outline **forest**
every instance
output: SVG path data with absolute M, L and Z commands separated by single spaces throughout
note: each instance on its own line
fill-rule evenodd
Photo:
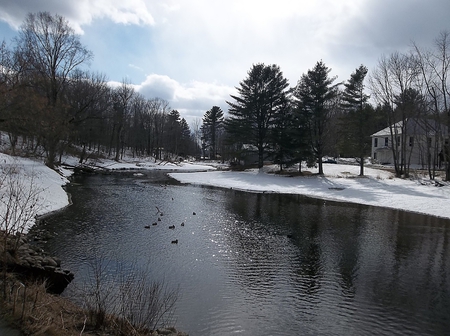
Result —
M 429 149 L 427 166 L 431 178 L 437 169 L 438 155 L 444 155 L 446 179 L 450 180 L 450 171 L 447 158 L 449 111 L 450 34 L 444 31 L 436 38 L 431 49 L 412 44 L 408 52 L 395 52 L 380 57 L 377 66 L 369 71 L 364 65 L 359 65 L 346 81 L 338 82 L 331 69 L 321 60 L 303 74 L 292 88 L 277 64 L 254 63 L 227 102 L 228 112 L 215 105 L 190 126 L 177 110 L 171 109 L 169 102 L 158 97 L 148 98 L 136 91 L 131 83 L 125 80 L 118 86 L 109 86 L 106 75 L 87 69 L 94 55 L 82 45 L 79 38 L 64 17 L 46 12 L 29 13 L 11 44 L 4 41 L 0 47 L 0 130 L 8 135 L 12 154 L 43 155 L 49 167 L 57 166 L 64 154 L 76 155 L 81 163 L 90 158 L 105 156 L 120 160 L 125 152 L 137 157 L 145 156 L 171 161 L 193 158 L 229 161 L 235 165 L 245 163 L 261 167 L 267 161 L 278 163 L 281 168 L 301 162 L 319 166 L 319 174 L 323 173 L 323 157 L 355 157 L 360 163 L 360 173 L 364 176 L 364 161 L 371 153 L 372 142 L 371 135 L 389 126 L 396 176 L 409 176 L 409 164 L 404 136 L 411 120 L 433 120 L 436 126 L 426 131 L 437 139 Z

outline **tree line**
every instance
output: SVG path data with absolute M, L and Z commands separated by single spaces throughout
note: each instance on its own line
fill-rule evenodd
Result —
M 205 148 L 211 153 L 211 158 L 215 158 L 217 150 L 226 150 L 228 157 L 242 158 L 250 152 L 255 153 L 255 163 L 261 168 L 268 159 L 279 164 L 281 170 L 285 166 L 305 161 L 311 166 L 317 164 L 319 169 L 319 174 L 323 174 L 322 158 L 327 155 L 335 157 L 340 156 L 359 158 L 362 163 L 370 147 L 370 135 L 384 125 L 378 109 L 369 104 L 369 97 L 365 92 L 364 80 L 368 71 L 363 65 L 357 68 L 347 83 L 335 83 L 336 77 L 330 77 L 331 69 L 327 67 L 323 61 L 318 61 L 314 67 L 301 76 L 295 87 L 290 87 L 279 66 L 260 63 L 252 65 L 246 78 L 240 82 L 236 95 L 231 95 L 231 100 L 226 102 L 229 106 L 228 115 L 225 119 L 222 110 L 216 106 L 204 114 L 202 128 Z M 363 174 L 363 164 L 361 165 L 361 174 Z
M 364 65 L 358 66 L 346 82 L 336 82 L 336 78 L 330 75 L 331 71 L 322 60 L 317 62 L 312 69 L 303 74 L 294 87 L 290 87 L 278 65 L 254 64 L 237 88 L 237 95 L 231 95 L 227 119 L 216 105 L 203 116 L 203 147 L 214 159 L 218 152 L 232 158 L 245 157 L 250 151 L 257 154 L 255 161 L 258 167 L 262 167 L 266 159 L 279 163 L 280 167 L 305 161 L 310 165 L 318 165 L 319 174 L 323 174 L 322 160 L 324 156 L 356 157 L 360 165 L 360 175 L 364 175 L 364 159 L 371 154 L 371 135 L 385 128 L 389 129 L 389 149 L 392 153 L 395 175 L 409 177 L 412 151 L 413 146 L 420 146 L 430 178 L 434 178 L 440 165 L 444 165 L 446 180 L 450 180 L 448 133 L 450 122 L 450 88 L 449 84 L 450 66 L 450 34 L 444 31 L 438 37 L 431 48 L 426 49 L 414 44 L 408 53 L 394 52 L 387 56 L 382 56 L 370 75 Z M 421 142 L 413 142 L 414 137 L 425 139 Z
M 179 111 L 171 109 L 168 102 L 159 98 L 147 99 L 133 89 L 132 85 L 124 81 L 115 88 L 107 84 L 105 75 L 84 70 L 92 59 L 92 53 L 83 46 L 74 31 L 62 16 L 41 12 L 36 14 L 28 14 L 10 48 L 4 41 L 0 47 L 0 62 L 1 66 L 0 79 L 0 128 L 8 134 L 13 153 L 17 148 L 19 138 L 24 140 L 20 143 L 21 149 L 33 153 L 43 148 L 47 165 L 53 167 L 60 159 L 61 155 L 75 147 L 83 149 L 77 151 L 82 163 L 88 154 L 104 152 L 119 161 L 125 150 L 130 150 L 134 156 L 144 155 L 153 156 L 158 159 L 168 159 L 168 153 L 179 155 L 187 155 L 196 151 L 197 144 L 185 119 L 181 117 Z
M 406 135 L 414 120 L 425 119 L 427 131 L 438 139 L 427 151 L 429 175 L 433 178 L 439 161 L 445 164 L 446 178 L 450 180 L 450 167 L 448 163 L 449 90 L 448 81 L 450 65 L 449 32 L 442 32 L 429 50 L 414 44 L 408 53 L 395 52 L 381 57 L 376 67 L 369 72 L 364 65 L 357 67 L 347 81 L 337 82 L 329 67 L 321 60 L 301 76 L 295 86 L 291 87 L 278 65 L 254 64 L 236 88 L 236 94 L 229 96 L 227 115 L 217 105 L 206 111 L 201 121 L 196 120 L 193 131 L 178 111 L 171 109 L 168 102 L 159 98 L 146 98 L 134 90 L 132 85 L 125 81 L 115 87 L 108 86 L 105 75 L 85 70 L 94 55 L 83 46 L 74 31 L 62 16 L 41 12 L 36 14 L 28 14 L 11 46 L 3 42 L 0 47 L 0 129 L 8 134 L 13 153 L 18 148 L 33 153 L 43 149 L 47 165 L 52 167 L 59 162 L 63 153 L 75 151 L 82 163 L 89 155 L 105 153 L 118 161 L 127 150 L 136 156 L 153 156 L 157 159 L 173 159 L 177 157 L 200 156 L 216 159 L 238 161 L 250 153 L 255 155 L 255 164 L 261 168 L 266 159 L 278 163 L 281 168 L 303 161 L 319 167 L 319 173 L 323 173 L 322 159 L 326 156 L 356 157 L 360 164 L 360 174 L 364 175 L 364 158 L 370 155 L 371 141 L 370 135 L 383 128 L 390 127 L 390 139 L 395 171 L 398 176 L 409 176 L 409 161 Z

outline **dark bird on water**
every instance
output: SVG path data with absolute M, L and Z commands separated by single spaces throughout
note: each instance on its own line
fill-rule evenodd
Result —
M 169 229 L 175 229 L 175 225 L 171 225 L 173 226 L 169 226 Z
M 150 225 L 145 225 L 144 228 L 149 229 L 150 227 Z
M 181 226 L 184 226 L 186 224 L 183 222 L 182 221 Z
M 196 215 L 195 211 L 194 213 L 193 211 L 193 215 Z
M 178 239 L 174 240 L 170 243 L 174 244 L 178 244 Z

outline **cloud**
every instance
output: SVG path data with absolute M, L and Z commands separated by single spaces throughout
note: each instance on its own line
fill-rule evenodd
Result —
M 15 28 L 22 22 L 27 12 L 47 11 L 56 12 L 66 17 L 79 32 L 85 32 L 81 39 L 94 54 L 93 69 L 103 72 L 115 82 L 127 78 L 135 82 L 139 91 L 149 98 L 158 96 L 169 101 L 173 108 L 192 117 L 201 116 L 214 105 L 221 106 L 225 113 L 227 108 L 225 101 L 255 63 L 278 64 L 293 87 L 301 76 L 321 60 L 332 69 L 331 76 L 338 75 L 338 81 L 347 80 L 352 72 L 362 63 L 372 70 L 381 56 L 396 51 L 407 51 L 411 41 L 415 41 L 421 46 L 430 45 L 442 30 L 450 28 L 447 17 L 450 10 L 450 0 L 406 0 L 394 2 L 390 0 L 277 0 L 276 4 L 268 1 L 252 0 L 50 0 L 43 1 L 28 0 L 0 0 L 0 18 Z
M 136 65 L 129 63 L 131 64 L 128 64 L 129 67 L 136 70 L 142 71 L 144 70 L 140 67 Z
M 160 98 L 168 101 L 172 109 L 178 110 L 183 118 L 190 124 L 197 118 L 202 118 L 205 112 L 215 106 L 220 106 L 225 113 L 228 108 L 225 100 L 230 100 L 230 94 L 236 94 L 236 89 L 222 84 L 194 81 L 187 83 L 181 83 L 165 75 L 152 74 L 147 76 L 145 80 L 141 83 L 132 85 L 136 91 L 148 99 L 156 98 Z M 107 83 L 112 87 L 118 87 L 123 83 L 111 81 Z
M 67 0 L 46 0 L 45 2 L 33 0 L 18 0 L 16 1 L 0 0 L 0 20 L 7 22 L 12 28 L 17 29 L 22 23 L 29 12 L 35 13 L 43 11 L 47 11 L 51 13 L 56 13 L 65 17 L 78 34 L 82 34 L 84 32 L 81 26 L 90 24 L 97 19 L 108 19 L 115 23 L 125 24 L 146 25 L 154 25 L 155 21 L 147 4 L 148 1 L 142 0 L 79 0 L 75 1 Z

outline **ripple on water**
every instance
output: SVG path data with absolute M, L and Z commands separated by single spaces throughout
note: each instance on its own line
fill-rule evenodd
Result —
M 450 322 L 446 319 L 450 313 L 450 262 L 445 256 L 450 254 L 447 242 L 450 237 L 447 221 L 382 209 L 320 202 L 289 195 L 248 194 L 235 191 L 166 184 L 165 178 L 145 176 L 128 177 L 89 177 L 77 187 L 69 187 L 75 204 L 62 213 L 50 218 L 45 225 L 59 236 L 48 241 L 46 249 L 60 257 L 65 267 L 75 270 L 76 277 L 67 294 L 76 296 L 88 276 L 91 263 L 99 261 L 108 268 L 110 279 L 117 270 L 129 272 L 133 266 L 148 270 L 153 280 L 165 281 L 171 287 L 181 289 L 174 316 L 177 327 L 194 335 L 318 335 L 377 335 L 413 334 L 428 335 L 443 334 L 450 329 Z M 156 207 L 165 214 L 161 217 Z M 170 244 L 176 238 L 179 244 Z

